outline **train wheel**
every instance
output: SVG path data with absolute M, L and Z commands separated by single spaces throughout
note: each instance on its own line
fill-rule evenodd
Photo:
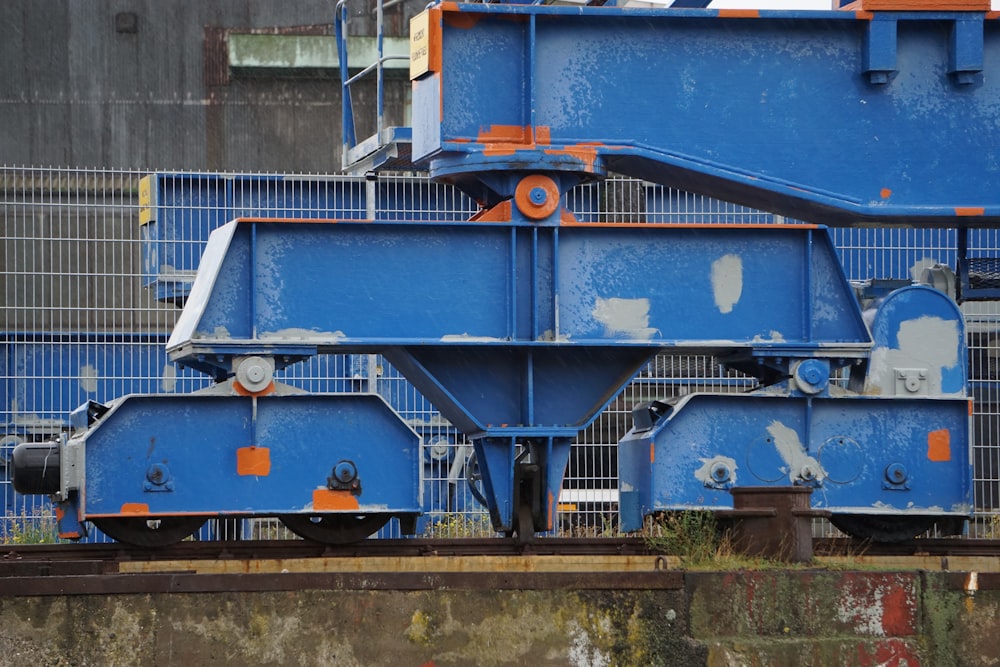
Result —
M 391 515 L 385 514 L 354 515 L 350 514 L 305 515 L 292 514 L 278 517 L 288 529 L 302 538 L 326 544 L 339 545 L 348 544 L 362 540 L 375 533 L 391 519 Z
M 106 517 L 89 520 L 102 532 L 120 542 L 142 547 L 164 547 L 181 541 L 195 532 L 205 523 L 206 519 L 202 517 L 167 517 L 151 519 L 146 517 Z
M 900 542 L 915 538 L 933 528 L 935 521 L 933 517 L 917 516 L 882 516 L 851 514 L 835 514 L 830 517 L 831 523 L 842 532 L 857 538 L 886 543 Z

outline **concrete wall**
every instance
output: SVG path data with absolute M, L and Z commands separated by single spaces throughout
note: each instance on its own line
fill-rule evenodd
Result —
M 63 665 L 342 665 L 682 665 L 845 665 L 937 666 L 995 664 L 1000 663 L 1000 642 L 995 631 L 1000 605 L 1000 592 L 995 588 L 966 592 L 964 574 L 907 572 L 770 571 L 761 572 L 687 573 L 678 590 L 558 591 L 425 591 L 317 590 L 293 592 L 0 598 L 0 656 L 14 664 Z
M 0 128 L 0 163 L 14 165 L 242 171 L 247 170 L 335 172 L 340 170 L 341 114 L 339 80 L 329 75 L 288 78 L 281 75 L 245 78 L 230 75 L 226 55 L 226 36 L 231 32 L 266 31 L 332 35 L 334 3 L 328 0 L 214 0 L 208 3 L 179 0 L 5 0 L 0 6 Z M 401 123 L 409 82 L 398 76 L 388 87 L 386 105 L 392 122 Z M 389 33 L 405 34 L 407 17 L 426 3 L 408 0 L 388 12 Z M 369 3 L 355 0 L 349 4 L 358 32 L 370 32 Z M 359 90 L 357 102 L 371 108 L 370 92 Z

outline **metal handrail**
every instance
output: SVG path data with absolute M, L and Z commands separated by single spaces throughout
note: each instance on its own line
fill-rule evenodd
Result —
M 397 5 L 402 0 L 376 0 L 374 12 L 376 17 L 376 43 L 377 57 L 374 63 L 368 65 L 352 76 L 349 72 L 347 46 L 349 16 L 347 10 L 347 0 L 337 0 L 335 14 L 335 28 L 340 66 L 342 93 L 342 119 L 343 147 L 342 162 L 344 167 L 348 167 L 348 158 L 352 149 L 359 145 L 354 124 L 353 100 L 350 89 L 353 84 L 375 72 L 376 80 L 376 137 L 381 138 L 385 126 L 384 113 L 385 92 L 384 77 L 385 63 L 392 61 L 409 61 L 409 56 L 390 55 L 386 56 L 384 50 L 384 7 Z

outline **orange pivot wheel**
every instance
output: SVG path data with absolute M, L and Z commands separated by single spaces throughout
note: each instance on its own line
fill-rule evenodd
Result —
M 541 220 L 551 215 L 559 209 L 560 203 L 560 194 L 558 186 L 552 178 L 538 174 L 527 176 L 519 182 L 516 188 L 514 197 L 517 208 L 524 215 L 533 220 Z

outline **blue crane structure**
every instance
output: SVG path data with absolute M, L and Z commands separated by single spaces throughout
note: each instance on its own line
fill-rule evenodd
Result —
M 167 350 L 172 360 L 215 377 L 213 388 L 183 396 L 134 395 L 79 409 L 75 432 L 54 443 L 24 443 L 13 453 L 14 482 L 19 491 L 54 495 L 61 536 L 82 536 L 89 521 L 122 541 L 156 546 L 182 539 L 212 516 L 277 516 L 299 535 L 329 543 L 361 539 L 394 517 L 410 532 L 422 508 L 418 435 L 377 395 L 304 394 L 274 379 L 279 370 L 318 354 L 380 352 L 474 443 L 482 496 L 497 530 L 525 539 L 550 528 L 571 442 L 651 358 L 661 350 L 709 354 L 760 380 L 760 389 L 740 395 L 698 394 L 636 406 L 633 428 L 619 445 L 621 526 L 635 530 L 647 514 L 670 509 L 731 507 L 731 488 L 800 484 L 847 533 L 878 538 L 917 534 L 935 522 L 962 520 L 972 511 L 970 415 L 962 312 L 947 295 L 924 285 L 905 286 L 862 307 L 839 265 L 825 225 L 992 226 L 1000 220 L 1000 154 L 991 140 L 1000 128 L 1000 44 L 996 16 L 986 8 L 771 11 L 452 3 L 433 5 L 411 22 L 412 129 L 378 127 L 375 136 L 357 142 L 345 73 L 345 156 L 360 169 L 416 164 L 477 199 L 482 210 L 467 221 L 234 219 L 213 233 Z M 684 188 L 807 222 L 767 225 L 581 223 L 563 204 L 566 190 L 612 171 Z

